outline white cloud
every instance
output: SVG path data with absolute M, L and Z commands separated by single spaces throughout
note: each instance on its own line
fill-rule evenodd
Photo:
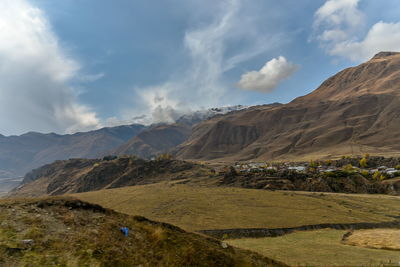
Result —
M 379 22 L 373 25 L 364 39 L 360 41 L 346 41 L 338 43 L 331 49 L 330 54 L 340 56 L 346 57 L 354 61 L 361 61 L 370 59 L 374 55 L 379 52 L 384 51 L 393 51 L 397 52 L 400 51 L 400 23 L 389 23 Z
M 123 117 L 129 118 L 134 114 L 152 114 L 146 118 L 146 123 L 157 122 L 171 122 L 181 115 L 196 110 L 213 107 L 229 105 L 238 101 L 235 95 L 229 93 L 229 85 L 224 79 L 224 74 L 243 62 L 266 51 L 279 43 L 283 35 L 261 34 L 256 19 L 249 20 L 247 15 L 242 14 L 244 5 L 242 0 L 226 0 L 218 2 L 219 12 L 213 16 L 212 21 L 202 22 L 200 27 L 192 28 L 186 32 L 183 41 L 184 47 L 190 62 L 184 72 L 175 74 L 166 82 L 158 85 L 135 89 L 135 94 L 140 96 L 136 107 L 125 111 Z M 232 52 L 228 49 L 231 45 L 235 45 L 241 41 L 241 47 Z M 201 4 L 208 8 L 211 1 Z M 250 41 L 244 43 L 244 39 Z
M 292 63 L 287 61 L 285 57 L 281 56 L 279 58 L 275 58 L 269 61 L 258 71 L 251 71 L 246 73 L 241 76 L 241 80 L 238 82 L 237 86 L 242 89 L 250 90 L 254 90 L 264 92 L 272 92 L 282 81 L 286 79 L 290 76 L 297 70 L 298 66 Z
M 349 59 L 353 61 L 363 61 L 367 60 L 380 51 L 400 51 L 400 22 L 394 23 L 379 22 L 375 24 L 368 30 L 366 35 L 362 37 L 365 27 L 365 15 L 359 9 L 358 5 L 361 0 L 329 0 L 320 8 L 315 13 L 314 29 L 316 36 L 324 50 L 329 54 L 333 56 L 338 56 Z
M 315 18 L 314 27 L 324 27 L 325 29 L 321 35 L 325 40 L 335 40 L 333 41 L 341 40 L 364 25 L 364 16 L 362 12 L 358 10 L 358 4 L 360 0 L 328 0 L 325 4 L 318 9 L 315 14 Z
M 80 66 L 78 62 L 70 58 L 61 47 L 47 20 L 45 15 L 42 11 L 25 0 L 1 0 L 0 6 L 0 132 L 7 134 L 24 132 L 29 130 L 67 132 L 90 129 L 100 126 L 95 113 L 85 106 L 78 103 L 73 89 L 68 85 L 71 80 L 77 77 Z

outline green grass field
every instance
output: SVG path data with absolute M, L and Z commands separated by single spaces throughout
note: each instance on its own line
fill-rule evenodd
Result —
M 270 191 L 223 187 L 204 187 L 191 185 L 164 183 L 155 184 L 97 191 L 77 194 L 72 195 L 83 200 L 98 204 L 128 214 L 141 215 L 153 220 L 164 221 L 181 227 L 190 231 L 209 229 L 247 228 L 269 228 L 292 227 L 311 224 L 334 223 L 377 222 L 394 220 L 394 216 L 400 216 L 400 197 L 377 195 L 358 195 L 299 192 Z
M 400 252 L 380 249 L 372 249 L 346 245 L 341 243 L 341 238 L 346 231 L 326 229 L 324 230 L 297 232 L 280 237 L 249 239 L 242 239 L 228 240 L 227 242 L 234 246 L 251 250 L 258 252 L 263 255 L 283 262 L 291 266 L 400 266 Z

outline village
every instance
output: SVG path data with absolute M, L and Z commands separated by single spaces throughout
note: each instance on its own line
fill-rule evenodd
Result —
M 367 178 L 370 177 L 370 178 L 383 180 L 400 176 L 400 165 L 393 166 L 389 167 L 384 165 L 376 166 L 372 163 L 370 168 L 366 157 L 360 159 L 356 159 L 358 162 L 358 166 L 354 166 L 351 164 L 339 164 L 336 162 L 330 160 L 324 161 L 296 162 L 258 162 L 236 163 L 233 167 L 237 173 L 247 173 L 264 171 L 275 172 L 290 171 L 298 173 L 323 173 L 327 174 L 331 173 L 344 172 L 350 174 L 358 173 Z

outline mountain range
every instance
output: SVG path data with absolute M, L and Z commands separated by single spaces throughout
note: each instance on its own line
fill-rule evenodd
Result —
M 55 160 L 60 160 L 72 158 L 94 158 L 102 156 L 106 152 L 128 141 L 131 137 L 136 135 L 146 127 L 142 125 L 128 125 L 126 126 L 121 126 L 101 129 L 93 131 L 77 133 L 69 135 L 61 135 L 52 133 L 46 134 L 31 132 L 18 136 L 0 136 L 0 177 L 5 178 L 15 176 L 21 176 L 32 169 L 51 162 Z
M 344 70 L 324 81 L 321 86 L 309 94 L 295 99 L 286 105 L 277 103 L 250 107 L 238 106 L 210 109 L 183 115 L 174 124 L 132 125 L 105 128 L 89 132 L 69 135 L 45 134 L 31 132 L 18 136 L 0 136 L 0 177 L 21 176 L 32 169 L 56 160 L 75 158 L 98 158 L 109 154 L 118 155 L 132 154 L 145 158 L 150 158 L 158 154 L 169 152 L 181 159 L 227 161 L 270 160 L 297 160 L 369 153 L 379 155 L 400 155 L 400 53 L 392 52 L 381 52 L 365 63 Z
M 195 126 L 189 139 L 177 148 L 178 157 L 188 159 L 241 161 L 239 160 L 269 160 L 332 157 L 343 155 L 371 153 L 372 154 L 399 155 L 400 148 L 400 53 L 390 52 L 380 52 L 369 61 L 358 66 L 346 69 L 323 82 L 321 86 L 310 94 L 297 98 L 285 105 L 269 105 L 257 106 L 211 119 L 200 123 Z
M 246 108 L 245 106 L 238 105 L 225 107 L 207 109 L 182 115 L 174 124 L 169 124 L 161 123 L 148 126 L 137 124 L 104 128 L 97 130 L 64 135 L 52 133 L 46 134 L 34 132 L 30 132 L 17 136 L 4 136 L 0 134 L 0 179 L 21 176 L 33 169 L 52 162 L 56 160 L 63 160 L 73 158 L 100 158 L 110 154 L 115 155 L 136 155 L 143 158 L 150 158 L 158 154 L 167 152 L 179 145 L 189 138 L 192 126 L 202 121 L 210 118 Z

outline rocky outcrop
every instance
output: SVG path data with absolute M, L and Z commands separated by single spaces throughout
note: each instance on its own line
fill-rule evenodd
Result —
M 9 196 L 28 197 L 34 197 L 44 195 L 58 195 L 72 193 L 85 192 L 104 189 L 146 184 L 179 179 L 195 179 L 200 176 L 206 176 L 209 169 L 201 165 L 178 160 L 168 159 L 145 160 L 134 157 L 120 157 L 100 160 L 76 159 L 59 161 L 46 165 L 31 172 L 26 175 L 22 184 L 11 192 Z

